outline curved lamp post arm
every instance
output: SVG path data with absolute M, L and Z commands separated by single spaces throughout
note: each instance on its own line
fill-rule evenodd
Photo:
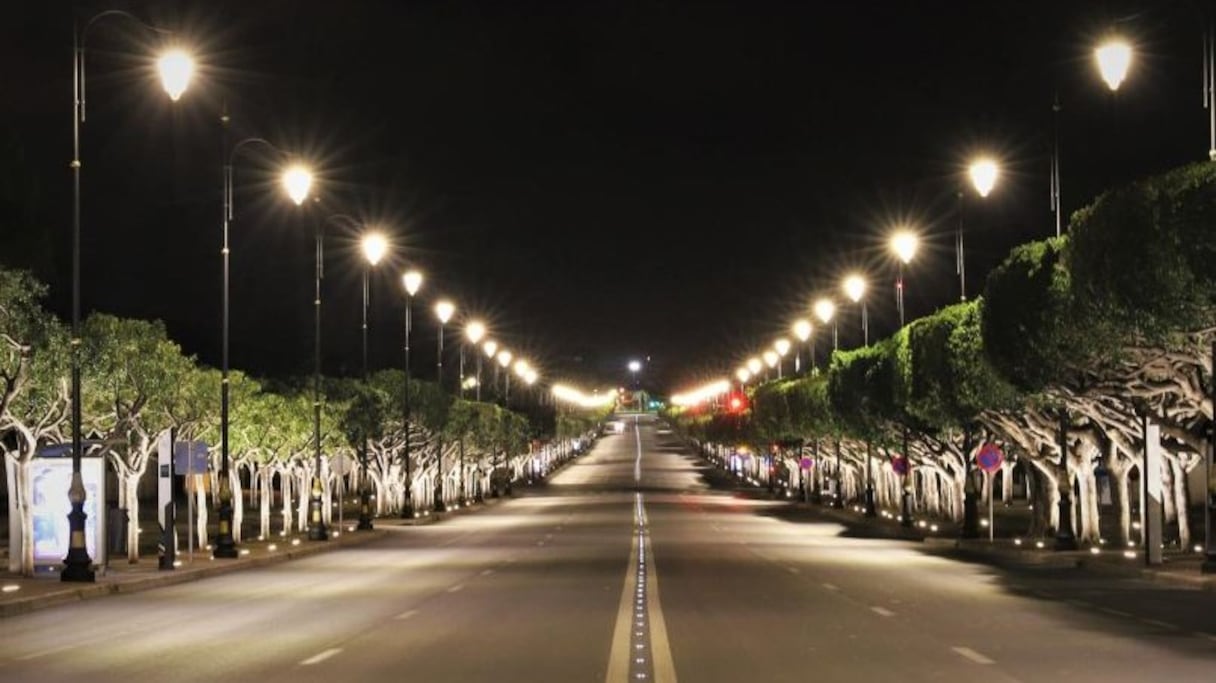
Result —
M 85 121 L 86 110 L 85 105 L 85 51 L 90 30 L 101 21 L 112 17 L 126 19 L 151 32 L 163 35 L 173 35 L 172 30 L 156 26 L 141 19 L 137 16 L 124 10 L 111 9 L 99 12 L 93 16 L 79 29 L 75 28 L 73 32 L 74 70 L 77 76 L 74 83 L 77 121 L 81 123 Z

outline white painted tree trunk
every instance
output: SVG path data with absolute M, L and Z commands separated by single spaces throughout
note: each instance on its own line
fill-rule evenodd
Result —
M 206 475 L 195 475 L 195 516 L 197 548 L 202 549 L 206 548 L 208 540 L 207 526 L 208 520 L 208 510 L 206 490 L 203 484 Z
M 257 488 L 259 496 L 259 536 L 262 540 L 271 538 L 271 514 L 273 491 L 272 482 L 273 472 L 268 468 L 263 468 L 256 474 L 257 480 Z
M 33 529 L 32 486 L 30 475 L 30 462 L 26 459 L 21 459 L 6 454 L 5 459 L 10 518 L 9 519 L 10 551 L 8 562 L 8 571 L 29 577 L 34 575 Z M 17 553 L 11 550 L 16 545 Z
M 139 540 L 140 536 L 139 519 L 139 499 L 138 492 L 139 478 L 132 475 L 128 472 L 122 472 L 120 467 L 120 472 L 118 476 L 120 493 L 119 507 L 126 509 L 128 513 L 127 538 L 127 557 L 130 564 L 138 564 L 139 556 Z
M 281 502 L 282 536 L 290 532 L 293 518 L 292 507 L 292 490 L 293 480 L 289 473 L 285 470 L 281 470 L 279 476 L 281 491 Z

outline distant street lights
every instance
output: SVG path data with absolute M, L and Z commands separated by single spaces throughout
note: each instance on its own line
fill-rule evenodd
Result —
M 761 356 L 765 364 L 771 370 L 777 367 L 780 359 L 776 352 L 770 349 L 763 352 Z M 766 372 L 766 379 L 772 376 Z
M 913 232 L 906 229 L 900 229 L 893 234 L 890 241 L 891 248 L 897 259 L 898 265 L 898 275 L 896 283 L 896 298 L 901 330 L 905 324 L 905 297 L 904 274 L 905 267 L 916 254 L 919 244 L 919 237 Z
M 80 353 L 81 346 L 80 311 L 81 155 L 80 151 L 81 125 L 86 119 L 85 75 L 87 41 L 91 30 L 100 22 L 109 18 L 126 19 L 153 33 L 167 35 L 173 32 L 146 23 L 132 14 L 119 10 L 106 10 L 94 15 L 81 27 L 73 27 L 73 155 L 71 165 L 73 181 L 72 236 L 72 279 L 71 380 L 72 475 L 68 495 L 71 508 L 69 515 L 69 548 L 60 577 L 63 582 L 94 582 L 95 576 L 86 543 L 86 515 L 84 508 L 86 493 L 81 473 L 82 457 L 82 403 Z M 157 64 L 163 88 L 172 101 L 177 101 L 186 89 L 193 71 L 193 60 L 181 49 L 171 49 L 160 57 Z
M 759 377 L 760 373 L 763 369 L 763 364 L 759 357 L 752 357 L 747 360 L 746 365 L 752 377 Z
M 509 370 L 513 354 L 509 351 L 504 349 L 499 351 L 496 357 L 500 367 L 504 370 L 503 374 L 504 378 L 504 399 L 503 404 L 505 408 L 509 405 L 510 391 L 510 374 Z
M 855 304 L 860 304 L 861 324 L 863 335 L 863 346 L 868 347 L 868 314 L 865 296 L 868 286 L 864 277 L 856 272 L 846 276 L 842 284 L 843 289 L 847 297 Z
M 437 385 L 442 395 L 446 393 L 443 387 L 443 361 L 444 327 L 451 319 L 455 311 L 455 306 L 451 301 L 444 299 L 436 303 L 434 310 L 439 323 L 438 332 L 437 371 Z M 437 468 L 438 476 L 435 483 L 434 492 L 434 510 L 439 513 L 447 509 L 443 494 L 444 475 L 443 470 L 443 451 L 441 438 L 437 438 Z M 443 429 L 438 429 L 437 434 L 441 435 Z
M 830 322 L 832 325 L 832 349 L 834 353 L 838 348 L 838 331 L 836 319 L 836 305 L 830 298 L 821 298 L 814 303 L 813 308 L 814 315 L 825 325 Z
M 413 300 L 420 289 L 424 279 L 422 273 L 416 270 L 410 270 L 402 275 L 402 281 L 406 294 L 406 306 L 404 318 L 404 379 L 403 410 L 404 442 L 403 453 L 405 477 L 405 489 L 402 510 L 402 518 L 413 518 L 411 455 L 410 450 L 411 445 L 410 422 L 411 415 L 410 392 L 410 339 L 412 328 L 412 310 Z

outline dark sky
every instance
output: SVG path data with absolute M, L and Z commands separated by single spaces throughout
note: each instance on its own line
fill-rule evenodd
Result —
M 1201 2 L 394 2 L 386 1 L 125 2 L 77 7 L 76 17 L 119 6 L 181 31 L 181 40 L 196 46 L 202 72 L 181 101 L 171 105 L 152 79 L 147 56 L 156 42 L 120 22 L 106 23 L 90 39 L 87 122 L 83 134 L 84 308 L 163 320 L 189 353 L 219 363 L 221 106 L 227 101 L 232 117 L 230 140 L 259 135 L 318 164 L 322 215 L 344 212 L 390 228 L 398 248 L 395 262 L 373 276 L 373 365 L 396 364 L 401 342 L 400 266 L 408 260 L 428 272 L 415 340 L 420 355 L 435 343 L 430 305 L 439 291 L 489 319 L 497 337 L 533 356 L 548 375 L 619 382 L 629 358 L 650 356 L 650 382 L 675 389 L 771 344 L 819 291 L 835 291 L 843 269 L 863 266 L 871 274 L 873 332 L 886 336 L 896 325 L 890 288 L 895 274 L 882 240 L 890 223 L 912 220 L 929 242 L 908 275 L 909 315 L 922 315 L 956 298 L 952 248 L 957 193 L 968 156 L 983 149 L 1000 156 L 1006 174 L 990 198 L 967 204 L 969 290 L 977 292 L 987 271 L 1015 244 L 1052 234 L 1047 177 L 1053 94 L 1062 99 L 1063 194 L 1070 212 L 1104 186 L 1207 157 L 1207 114 L 1200 105 L 1202 14 L 1212 8 Z M 68 313 L 72 7 L 67 3 L 13 3 L 0 34 L 4 98 L 0 104 L 0 175 L 6 206 L 0 261 L 35 267 L 54 287 L 53 307 Z M 311 361 L 312 234 L 309 219 L 278 193 L 272 157 L 256 152 L 239 159 L 233 245 L 233 365 L 262 375 L 307 372 Z M 327 371 L 358 368 L 359 265 L 350 233 L 330 230 L 325 288 Z M 1090 50 L 1114 26 L 1138 48 L 1133 70 L 1116 99 L 1097 78 Z M 843 326 L 841 343 L 856 344 L 855 324 Z

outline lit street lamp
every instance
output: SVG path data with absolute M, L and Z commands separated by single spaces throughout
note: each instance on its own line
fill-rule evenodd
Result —
M 778 378 L 782 379 L 782 363 L 784 358 L 790 350 L 791 344 L 789 340 L 784 338 L 779 338 L 774 344 L 774 349 L 779 357 L 777 369 L 778 369 Z
M 362 380 L 366 391 L 369 378 L 368 355 L 368 308 L 370 296 L 370 271 L 383 259 L 389 248 L 389 244 L 385 236 L 378 232 L 367 232 L 361 239 L 361 248 L 368 267 L 363 268 L 362 287 Z M 360 484 L 360 512 L 357 530 L 373 530 L 370 508 L 370 491 L 368 487 L 367 461 L 368 457 L 368 434 L 360 434 L 360 449 L 361 471 Z
M 437 375 L 437 385 L 441 393 L 444 393 L 443 384 L 443 355 L 444 327 L 452 317 L 455 311 L 455 306 L 451 301 L 444 299 L 436 303 L 434 310 L 439 323 L 438 334 Z M 439 475 L 436 480 L 434 492 L 434 508 L 436 512 L 443 512 L 447 508 L 443 499 L 443 481 L 444 477 L 442 463 L 442 442 L 437 438 L 438 443 L 437 454 L 438 463 L 437 470 Z M 443 430 L 438 430 L 438 434 Z
M 825 298 L 821 298 L 814 303 L 813 308 L 814 315 L 825 325 L 832 322 L 832 347 L 834 353 L 838 348 L 838 332 L 836 318 L 836 305 L 831 299 Z
M 861 323 L 863 334 L 863 345 L 868 347 L 868 316 L 867 305 L 864 297 L 867 289 L 867 283 L 864 277 L 856 272 L 847 276 L 843 282 L 843 289 L 847 297 L 856 304 L 860 303 Z
M 777 353 L 772 350 L 767 350 L 762 353 L 762 358 L 764 362 L 768 367 L 771 370 L 777 367 L 780 359 Z M 766 372 L 766 378 L 769 376 Z
M 479 343 L 486 333 L 486 329 L 485 324 L 477 320 L 473 320 L 466 323 L 465 328 L 465 335 L 468 342 L 476 349 Z M 476 380 L 475 384 L 476 390 L 476 400 L 481 401 L 481 380 L 482 366 L 481 355 L 475 353 L 477 358 L 476 367 Z M 464 344 L 461 347 L 461 364 L 462 394 L 464 383 Z
M 795 336 L 802 344 L 806 344 L 813 334 L 813 327 L 810 321 L 803 319 L 799 319 L 793 324 L 792 329 Z M 795 355 L 795 373 L 801 372 L 801 345 Z M 814 351 L 812 346 L 810 349 L 810 360 L 813 366 Z
M 993 188 L 999 175 L 999 168 L 995 161 L 989 158 L 981 157 L 969 165 L 968 174 L 974 188 L 981 198 L 986 198 Z M 960 191 L 958 195 L 958 217 L 956 233 L 956 272 L 959 278 L 960 286 L 960 300 L 966 302 L 964 234 L 964 192 Z
M 221 415 L 220 425 L 221 461 L 218 476 L 219 502 L 219 525 L 213 557 L 231 559 L 239 557 L 232 529 L 233 519 L 232 495 L 229 470 L 230 454 L 229 440 L 230 368 L 229 352 L 230 344 L 230 223 L 235 219 L 234 202 L 234 169 L 235 161 L 243 150 L 254 145 L 264 145 L 282 157 L 282 151 L 263 138 L 251 137 L 242 140 L 233 145 L 226 159 L 222 171 L 223 184 L 222 193 L 222 286 Z M 227 132 L 230 118 L 225 110 L 221 117 L 225 148 L 227 149 Z M 303 187 L 303 194 L 307 196 L 307 187 Z M 306 178 L 311 185 L 311 175 Z
M 509 369 L 513 354 L 509 351 L 504 349 L 499 351 L 496 357 L 500 367 L 504 370 L 503 374 L 504 378 L 504 400 L 503 404 L 505 408 L 509 404 L 510 390 L 510 374 Z
M 84 508 L 86 493 L 81 473 L 82 457 L 82 402 L 80 356 L 81 341 L 80 322 L 80 300 L 81 166 L 80 140 L 82 123 L 86 120 L 85 75 L 87 41 L 90 30 L 101 21 L 111 17 L 127 19 L 154 33 L 168 35 L 170 31 L 149 24 L 127 12 L 119 10 L 106 10 L 95 15 L 81 27 L 73 26 L 73 155 L 71 165 L 73 181 L 72 236 L 72 280 L 71 379 L 72 476 L 68 496 L 71 507 L 69 514 L 69 547 L 60 575 L 61 581 L 78 582 L 94 582 L 95 576 L 86 543 L 86 515 Z M 172 50 L 162 55 L 157 64 L 163 87 L 173 101 L 177 101 L 186 88 L 193 71 L 193 61 L 181 50 Z
M 896 296 L 901 330 L 905 324 L 905 302 L 904 271 L 905 267 L 914 257 L 919 245 L 919 239 L 915 233 L 906 229 L 900 229 L 892 237 L 890 243 L 891 248 L 897 258 L 898 264 L 898 276 L 896 284 Z
M 741 386 L 749 381 L 751 374 L 749 370 L 745 367 L 741 367 L 736 370 L 736 376 Z
M 762 361 L 757 357 L 752 357 L 747 360 L 746 365 L 748 369 L 753 377 L 759 377 L 761 370 L 762 372 L 763 366 Z
M 410 404 L 410 339 L 412 328 L 412 308 L 413 300 L 422 285 L 423 279 L 422 273 L 416 270 L 410 270 L 403 274 L 402 281 L 406 294 L 406 307 L 404 319 L 404 384 L 403 407 L 404 444 L 403 453 L 405 476 L 405 489 L 402 513 L 402 518 L 412 518 L 414 514 L 412 502 L 412 478 L 410 452 L 411 441 L 410 428 L 410 419 L 411 415 Z
M 1117 91 L 1129 71 L 1133 53 L 1130 44 L 1120 38 L 1115 37 L 1108 40 L 1094 50 L 1095 60 L 1101 76 L 1112 92 Z

